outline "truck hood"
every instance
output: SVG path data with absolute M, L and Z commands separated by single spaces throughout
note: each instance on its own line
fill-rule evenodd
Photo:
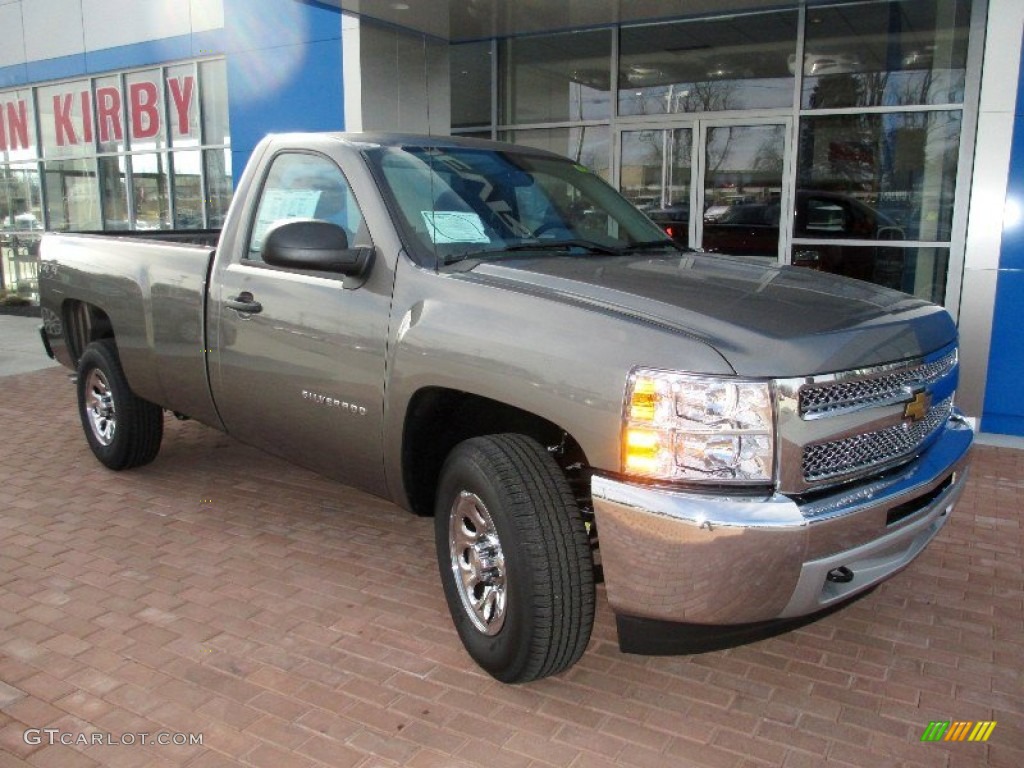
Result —
M 897 291 L 864 282 L 793 267 L 762 266 L 723 256 L 688 253 L 665 256 L 562 257 L 521 258 L 479 263 L 463 277 L 507 289 L 522 291 L 656 325 L 704 342 L 716 350 L 738 375 L 762 377 L 791 377 L 848 370 L 920 356 L 941 348 L 956 340 L 956 326 L 943 308 Z M 637 361 L 655 366 L 658 361 Z

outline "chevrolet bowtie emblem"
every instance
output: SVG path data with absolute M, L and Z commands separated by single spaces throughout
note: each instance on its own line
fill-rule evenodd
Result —
M 927 392 L 921 391 L 914 393 L 913 399 L 906 404 L 903 413 L 904 418 L 914 422 L 918 422 L 926 417 L 931 406 L 931 397 Z

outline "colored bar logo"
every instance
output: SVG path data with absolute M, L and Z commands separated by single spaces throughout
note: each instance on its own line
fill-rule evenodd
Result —
M 956 741 L 960 742 L 964 741 L 983 742 L 988 740 L 997 723 L 993 721 L 981 721 L 977 722 L 967 721 L 931 721 L 924 731 L 921 737 L 921 742 Z

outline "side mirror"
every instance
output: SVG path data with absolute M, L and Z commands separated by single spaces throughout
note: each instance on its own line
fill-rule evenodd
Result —
M 278 267 L 336 273 L 345 276 L 344 288 L 354 288 L 364 283 L 375 252 L 372 247 L 362 247 L 350 248 L 345 230 L 329 222 L 307 219 L 291 219 L 275 225 L 265 234 L 260 255 L 266 264 Z

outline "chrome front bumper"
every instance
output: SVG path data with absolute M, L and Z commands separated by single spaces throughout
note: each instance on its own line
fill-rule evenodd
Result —
M 844 600 L 898 572 L 912 561 L 944 525 L 966 483 L 973 429 L 956 411 L 933 444 L 917 460 L 874 481 L 867 481 L 806 503 L 781 494 L 753 497 L 685 493 L 595 476 L 591 484 L 607 593 L 612 609 L 621 616 L 696 624 L 729 625 L 803 616 Z M 844 568 L 839 579 L 829 573 Z

